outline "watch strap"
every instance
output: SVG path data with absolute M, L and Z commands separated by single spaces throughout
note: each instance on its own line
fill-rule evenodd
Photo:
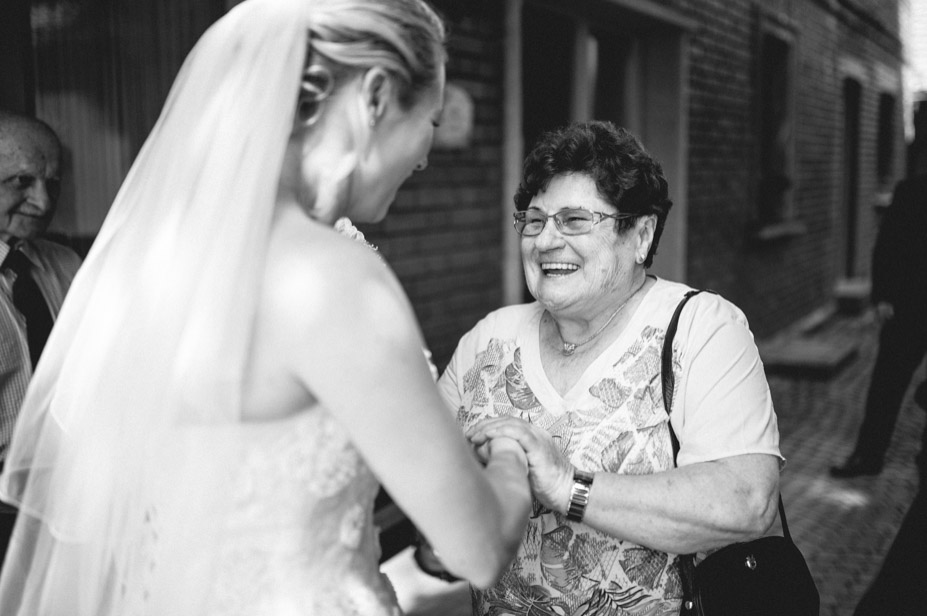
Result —
M 575 522 L 582 522 L 589 499 L 590 489 L 593 482 L 593 473 L 576 469 L 574 469 L 573 482 L 567 514 L 567 520 Z

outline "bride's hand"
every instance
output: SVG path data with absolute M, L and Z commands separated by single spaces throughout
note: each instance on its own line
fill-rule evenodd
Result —
M 498 437 L 493 439 L 489 439 L 474 448 L 478 458 L 484 465 L 494 458 L 498 459 L 510 455 L 512 456 L 527 467 L 527 460 L 526 453 L 518 442 L 512 438 L 504 437 Z

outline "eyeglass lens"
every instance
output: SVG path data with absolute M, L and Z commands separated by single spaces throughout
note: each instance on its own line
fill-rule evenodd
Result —
M 572 235 L 588 233 L 592 229 L 595 219 L 595 214 L 589 210 L 568 208 L 549 215 L 537 210 L 530 210 L 515 213 L 515 227 L 517 232 L 526 236 L 535 236 L 541 233 L 549 218 L 554 218 L 557 227 L 563 234 Z

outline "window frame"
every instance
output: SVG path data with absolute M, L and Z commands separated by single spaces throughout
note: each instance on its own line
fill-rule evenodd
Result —
M 880 89 L 877 93 L 876 142 L 876 161 L 875 172 L 877 184 L 883 191 L 886 189 L 890 190 L 895 176 L 895 167 L 896 133 L 895 129 L 898 101 L 895 93 Z
M 755 140 L 754 145 L 751 204 L 752 209 L 749 225 L 750 236 L 756 241 L 763 242 L 774 241 L 802 234 L 806 231 L 804 224 L 797 220 L 795 209 L 795 194 L 797 187 L 796 141 L 797 123 L 796 103 L 799 48 L 798 29 L 789 17 L 758 5 L 755 9 L 755 26 L 753 52 L 753 120 Z M 776 148 L 775 144 L 765 139 L 764 125 L 769 107 L 764 80 L 770 52 L 766 42 L 771 39 L 785 48 L 785 59 L 779 64 L 785 68 L 784 93 L 781 99 L 783 124 L 789 128 L 785 143 L 779 154 L 782 162 L 774 167 L 764 163 L 768 152 Z M 770 182 L 773 175 L 780 177 L 784 185 L 781 189 L 781 196 L 772 203 L 763 203 L 767 193 L 764 185 Z

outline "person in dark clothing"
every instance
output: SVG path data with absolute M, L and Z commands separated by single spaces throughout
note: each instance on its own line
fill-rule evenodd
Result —
M 896 616 L 915 616 L 922 615 L 927 604 L 927 587 L 924 583 L 923 564 L 927 558 L 927 467 L 920 466 L 919 489 L 884 560 L 879 572 L 858 603 L 853 616 L 880 616 L 887 613 Z
M 901 181 L 896 187 L 891 205 L 884 214 L 873 254 L 872 283 L 872 301 L 881 326 L 878 354 L 872 375 L 863 420 L 854 451 L 843 465 L 831 468 L 831 475 L 841 478 L 878 474 L 881 470 L 903 399 L 913 375 L 927 352 L 927 268 L 927 172 Z M 923 395 L 923 383 L 916 394 L 919 403 Z M 925 452 L 918 457 L 919 466 L 924 464 Z

